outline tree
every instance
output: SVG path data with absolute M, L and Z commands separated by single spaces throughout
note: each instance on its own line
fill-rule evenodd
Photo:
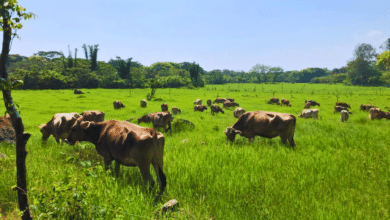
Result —
M 88 60 L 88 52 L 86 44 L 83 44 L 82 48 L 84 49 L 85 55 L 85 59 Z
M 370 65 L 370 61 L 368 61 L 360 57 L 359 57 L 354 60 L 348 63 L 347 67 L 347 71 L 348 77 L 350 81 L 353 85 L 375 85 L 377 80 L 375 79 L 379 79 L 381 75 L 381 72 L 374 66 Z
M 68 56 L 68 68 L 72 68 L 73 66 L 73 62 L 72 55 L 70 50 L 70 46 L 68 44 L 68 51 L 69 49 Z
M 194 62 L 193 63 L 189 69 L 190 75 L 191 80 L 194 86 L 197 87 L 199 86 L 199 65 Z
M 388 50 L 382 53 L 377 56 L 377 60 L 376 65 L 382 70 L 390 70 L 390 50 Z
M 386 50 L 384 51 L 390 50 L 390 38 L 388 38 L 380 47 L 380 48 Z
M 93 71 L 97 70 L 97 58 L 98 44 L 97 44 L 93 46 L 91 45 L 87 46 L 89 47 L 89 54 L 91 62 L 91 71 Z
M 270 68 L 268 75 L 269 75 L 270 81 L 272 81 L 274 83 L 276 82 L 279 76 L 283 73 L 283 69 L 280 67 L 274 67 Z
M 260 83 L 262 79 L 266 84 L 267 80 L 267 74 L 268 74 L 271 67 L 261 64 L 256 64 L 255 67 L 254 65 L 250 71 L 251 73 L 255 73 L 259 83 Z
M 12 125 L 14 128 L 16 136 L 16 151 L 17 181 L 17 187 L 13 187 L 18 193 L 18 202 L 20 211 L 23 212 L 22 219 L 32 219 L 31 213 L 29 209 L 27 194 L 26 167 L 25 162 L 27 153 L 26 148 L 26 144 L 32 134 L 24 133 L 24 126 L 21 118 L 16 108 L 11 95 L 11 89 L 21 85 L 21 81 L 10 82 L 6 65 L 10 49 L 12 37 L 18 37 L 16 33 L 17 30 L 22 28 L 21 20 L 24 19 L 26 20 L 36 16 L 34 13 L 25 13 L 26 9 L 18 4 L 17 0 L 10 1 L 0 0 L 0 19 L 1 31 L 3 31 L 3 38 L 2 51 L 0 59 L 0 67 L 1 83 L 3 95 L 3 98 L 7 112 L 10 114 Z M 15 17 L 12 16 L 16 13 Z M 15 33 L 12 33 L 14 29 Z
M 119 76 L 123 79 L 125 79 L 129 80 L 130 86 L 133 87 L 133 79 L 130 72 L 131 68 L 131 62 L 132 58 L 127 59 L 126 61 L 122 60 L 119 56 L 117 56 L 118 66 L 116 67 L 118 71 Z
M 50 51 L 46 52 L 42 51 L 37 51 L 39 52 L 32 55 L 37 56 L 43 57 L 47 59 L 49 59 L 58 58 L 62 56 L 62 53 L 57 51 Z
M 362 43 L 363 44 L 358 44 L 355 49 L 354 54 L 355 58 L 361 58 L 367 61 L 369 61 L 373 60 L 376 56 L 377 55 L 375 49 L 370 44 Z
M 75 56 L 74 60 L 75 58 L 74 67 L 77 67 L 77 48 L 75 48 Z

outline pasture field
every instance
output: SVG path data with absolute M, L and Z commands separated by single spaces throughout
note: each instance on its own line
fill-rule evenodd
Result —
M 27 146 L 27 178 L 29 204 L 35 219 L 152 219 L 156 218 L 195 219 L 390 219 L 390 122 L 384 119 L 372 121 L 368 119 L 368 112 L 359 111 L 360 104 L 373 104 L 387 111 L 390 106 L 390 89 L 382 87 L 356 87 L 340 85 L 298 84 L 228 84 L 224 85 L 210 85 L 200 89 L 157 89 L 154 101 L 149 101 L 147 108 L 140 108 L 140 100 L 145 98 L 150 89 L 121 90 L 117 89 L 81 89 L 86 94 L 76 95 L 69 90 L 12 91 L 13 99 L 19 106 L 26 131 L 32 134 Z M 161 110 L 160 106 L 163 102 L 181 109 L 183 113 L 174 117 L 189 120 L 195 124 L 194 130 L 174 123 L 172 134 L 165 134 L 164 171 L 167 178 L 167 187 L 159 204 L 153 205 L 154 196 L 158 191 L 157 184 L 151 194 L 147 192 L 138 168 L 122 166 L 118 180 L 109 171 L 106 176 L 102 167 L 103 161 L 92 144 L 83 142 L 74 146 L 57 144 L 52 136 L 44 146 L 42 139 L 38 126 L 49 121 L 56 112 L 81 112 L 87 110 L 100 110 L 106 113 L 106 119 L 124 120 Z M 307 98 L 321 103 L 319 120 L 297 118 L 295 134 L 295 151 L 281 143 L 280 138 L 269 139 L 258 137 L 251 143 L 245 138 L 238 136 L 234 143 L 226 143 L 225 129 L 237 120 L 233 116 L 233 108 L 215 116 L 210 115 L 210 108 L 204 112 L 193 112 L 193 102 L 199 97 L 205 104 L 207 99 L 215 100 L 216 96 L 233 98 L 247 111 L 265 110 L 299 115 Z M 3 217 L 17 216 L 17 193 L 11 190 L 16 183 L 15 147 L 2 142 L 0 149 L 7 157 L 0 160 L 0 212 Z M 350 104 L 352 113 L 347 123 L 340 123 L 340 113 L 333 114 L 333 109 L 337 99 Z M 177 199 L 180 204 L 178 209 L 165 215 L 153 215 L 159 207 L 170 199 Z M 292 107 L 264 104 L 273 94 L 277 97 L 289 99 Z M 120 110 L 113 110 L 114 100 L 121 100 L 126 107 Z M 150 170 L 156 181 L 154 169 Z M 0 110 L 5 109 L 1 101 Z M 141 122 L 142 126 L 153 126 Z

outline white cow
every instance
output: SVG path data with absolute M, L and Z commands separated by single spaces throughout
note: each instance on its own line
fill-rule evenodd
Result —
M 297 117 L 307 118 L 311 118 L 318 119 L 318 114 L 319 110 L 317 109 L 304 109 L 300 115 Z

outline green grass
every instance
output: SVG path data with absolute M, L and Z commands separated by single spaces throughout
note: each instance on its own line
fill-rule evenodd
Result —
M 339 85 L 293 84 L 260 85 L 256 84 L 227 84 L 194 90 L 184 89 L 157 89 L 155 97 L 158 101 L 149 101 L 147 108 L 140 108 L 140 100 L 145 98 L 150 89 L 121 90 L 113 89 L 82 89 L 85 95 L 74 95 L 72 90 L 12 91 L 14 101 L 19 105 L 26 132 L 33 134 L 27 145 L 27 158 L 28 196 L 33 215 L 37 219 L 57 218 L 96 219 L 139 219 L 148 218 L 209 219 L 390 219 L 390 192 L 389 121 L 368 121 L 368 113 L 359 111 L 360 104 L 373 104 L 387 111 L 390 105 L 390 89 L 375 87 L 350 87 Z M 74 146 L 56 144 L 53 137 L 43 146 L 38 126 L 49 121 L 53 114 L 61 112 L 81 112 L 85 110 L 100 110 L 106 112 L 106 119 L 124 120 L 161 110 L 160 106 L 163 102 L 181 109 L 183 113 L 175 117 L 187 119 L 195 124 L 195 129 L 173 130 L 172 135 L 165 134 L 164 171 L 167 177 L 167 188 L 161 201 L 157 206 L 153 206 L 154 195 L 159 191 L 157 186 L 152 193 L 148 193 L 138 168 L 122 167 L 120 176 L 117 180 L 112 174 L 105 175 L 102 166 L 103 160 L 96 152 L 93 145 L 85 142 Z M 295 133 L 296 151 L 281 143 L 280 138 L 268 139 L 257 137 L 253 143 L 242 137 L 237 137 L 235 143 L 226 143 L 225 129 L 236 121 L 231 110 L 226 110 L 225 114 L 211 115 L 209 109 L 204 112 L 193 112 L 193 103 L 198 97 L 205 103 L 207 99 L 214 99 L 218 97 L 232 97 L 247 111 L 261 110 L 300 114 L 307 98 L 321 103 L 319 120 L 298 118 Z M 3 216 L 13 216 L 17 207 L 17 194 L 11 188 L 16 185 L 15 146 L 1 143 L 0 152 L 8 156 L 0 161 L 0 209 Z M 332 110 L 337 99 L 350 104 L 353 112 L 346 124 L 339 121 L 340 113 L 334 114 Z M 154 212 L 169 199 L 177 199 L 180 204 L 179 209 L 164 216 L 153 216 Z M 273 96 L 274 91 L 276 97 L 289 99 L 292 107 L 284 107 L 264 103 Z M 127 106 L 123 109 L 114 111 L 112 102 L 119 99 Z M 153 126 L 142 122 L 141 126 Z M 5 109 L 1 102 L 0 109 Z

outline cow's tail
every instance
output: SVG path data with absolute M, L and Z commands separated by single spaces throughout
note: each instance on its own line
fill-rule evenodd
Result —
M 155 206 L 160 199 L 165 189 L 167 184 L 166 179 L 166 177 L 162 170 L 162 169 L 159 164 L 158 170 L 159 174 L 158 176 L 159 176 L 160 191 L 156 196 L 154 200 L 154 204 Z

